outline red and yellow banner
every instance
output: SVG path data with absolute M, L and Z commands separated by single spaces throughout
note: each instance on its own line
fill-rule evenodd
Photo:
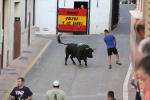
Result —
M 63 8 L 59 8 L 58 24 L 58 31 L 62 31 L 73 32 L 86 32 L 86 10 L 84 9 L 77 9 Z

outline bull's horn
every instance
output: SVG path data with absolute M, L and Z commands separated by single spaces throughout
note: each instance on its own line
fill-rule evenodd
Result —
M 92 48 L 92 50 L 96 50 L 96 48 Z
M 59 36 L 63 35 L 61 34 L 57 35 Z
M 59 34 L 58 33 L 57 38 L 61 36 L 63 34 Z
M 89 48 L 86 48 L 87 51 Z

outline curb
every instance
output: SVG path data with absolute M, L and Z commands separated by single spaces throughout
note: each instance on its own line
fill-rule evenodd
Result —
M 125 78 L 125 80 L 123 86 L 123 100 L 128 100 L 128 85 L 130 78 L 131 73 L 132 71 L 132 67 L 130 63 L 127 73 L 127 74 Z

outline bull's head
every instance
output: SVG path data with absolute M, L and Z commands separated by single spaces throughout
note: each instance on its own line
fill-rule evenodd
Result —
M 86 47 L 87 57 L 92 58 L 93 58 L 92 51 L 93 53 L 96 48 L 87 48 Z

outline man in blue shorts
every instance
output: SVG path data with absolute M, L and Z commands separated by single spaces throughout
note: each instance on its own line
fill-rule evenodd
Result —
M 104 40 L 107 46 L 108 56 L 109 69 L 111 69 L 112 65 L 111 64 L 111 57 L 112 53 L 116 55 L 116 64 L 121 65 L 122 65 L 119 61 L 119 56 L 118 52 L 116 48 L 116 41 L 115 37 L 111 34 L 108 33 L 108 30 L 104 30 L 104 34 L 105 34 Z

